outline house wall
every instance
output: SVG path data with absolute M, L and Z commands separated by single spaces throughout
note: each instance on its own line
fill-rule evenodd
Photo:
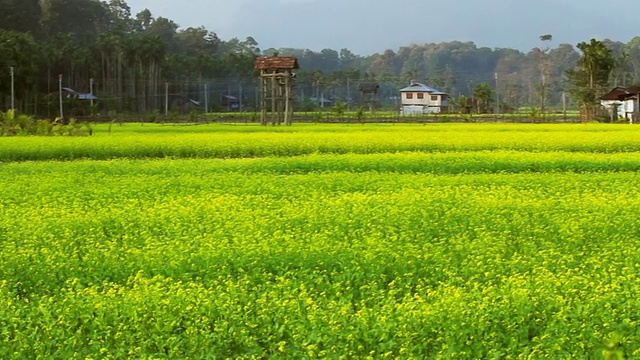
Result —
M 401 97 L 402 101 L 402 105 L 420 105 L 425 106 L 448 107 L 448 102 L 446 96 L 440 95 L 432 95 L 427 92 L 403 92 Z M 422 94 L 423 99 L 420 99 L 418 94 Z M 411 99 L 409 94 L 413 95 Z
M 401 113 L 404 115 L 410 115 L 446 112 L 448 107 L 448 100 L 446 95 L 432 95 L 427 92 L 403 92 L 401 95 L 402 106 Z M 422 99 L 419 98 L 418 94 L 422 94 Z M 409 94 L 414 95 L 410 98 Z
M 636 117 L 637 107 L 637 100 L 635 99 L 630 99 L 623 101 L 623 102 L 621 107 L 624 114 L 621 116 L 629 120 L 630 123 L 638 123 L 638 119 L 634 118 Z
M 436 97 L 436 101 L 432 99 L 432 104 L 433 106 L 448 107 L 448 100 L 446 96 L 444 95 L 433 95 Z
M 423 92 L 403 92 L 402 95 L 402 105 L 416 105 L 427 106 L 431 105 L 431 102 L 429 93 Z M 421 100 L 418 95 L 421 94 L 423 98 Z M 412 98 L 408 97 L 412 96 Z
M 411 105 L 403 105 L 401 112 L 402 115 L 412 115 L 433 114 L 437 114 L 443 111 L 442 107 L 433 106 Z
M 625 114 L 630 113 L 632 113 L 636 111 L 637 100 L 633 99 L 629 99 L 629 100 L 624 101 L 622 107 Z
M 616 109 L 618 118 L 625 119 L 629 120 L 632 123 L 636 123 L 635 115 L 638 107 L 637 100 L 635 99 L 628 99 L 623 101 L 611 100 L 601 100 L 601 105 L 608 111 L 612 111 L 613 107 Z

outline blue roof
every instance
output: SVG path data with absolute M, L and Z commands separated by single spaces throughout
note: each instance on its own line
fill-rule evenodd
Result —
M 446 93 L 445 93 L 421 83 L 413 83 L 413 84 L 409 86 L 399 90 L 401 92 L 427 92 L 436 95 L 446 95 Z
M 85 100 L 98 100 L 98 96 L 97 98 L 95 95 L 88 93 L 78 93 L 78 99 Z
M 90 93 L 81 93 L 77 92 L 71 88 L 67 87 L 62 87 L 62 91 L 63 90 L 72 94 L 76 94 L 77 98 L 81 100 L 98 100 L 98 97 Z M 69 98 L 72 95 L 68 95 Z

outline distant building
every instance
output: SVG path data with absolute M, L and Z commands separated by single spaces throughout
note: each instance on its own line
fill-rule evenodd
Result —
M 359 83 L 358 89 L 361 95 L 361 104 L 367 104 L 371 113 L 373 113 L 377 102 L 377 97 L 380 87 L 377 83 L 369 82 Z
M 273 125 L 283 123 L 286 125 L 291 125 L 293 114 L 293 89 L 296 75 L 293 71 L 299 68 L 297 58 L 291 56 L 258 57 L 255 61 L 255 69 L 260 71 L 260 107 L 261 111 L 260 122 L 262 125 L 266 125 L 269 117 Z
M 322 108 L 328 107 L 332 107 L 334 105 L 334 101 L 330 99 L 325 98 L 322 94 L 320 97 L 310 97 L 309 100 L 317 105 Z
M 226 108 L 227 111 L 232 112 L 236 112 L 240 111 L 240 101 L 237 97 L 230 95 L 222 95 L 221 97 L 221 101 L 222 105 Z
M 416 82 L 412 82 L 410 86 L 400 89 L 402 106 L 401 111 L 402 115 L 434 114 L 448 112 L 448 95 L 445 93 L 421 83 Z
M 90 93 L 81 93 L 74 90 L 68 87 L 63 87 L 62 90 L 63 96 L 69 99 L 90 100 L 98 100 L 98 98 L 94 95 Z
M 177 95 L 172 97 L 171 104 L 171 108 L 181 113 L 188 113 L 199 108 L 201 104 L 200 102 L 186 97 Z
M 617 87 L 600 97 L 601 105 L 607 109 L 613 117 L 622 118 L 626 119 L 631 123 L 638 122 L 637 115 L 640 110 L 640 84 L 628 87 Z

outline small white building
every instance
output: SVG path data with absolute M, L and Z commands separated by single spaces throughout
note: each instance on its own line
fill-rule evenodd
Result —
M 640 109 L 640 86 L 635 85 L 627 88 L 621 87 L 617 87 L 613 89 L 608 93 L 599 98 L 602 106 L 609 111 L 612 116 L 626 119 L 631 123 L 637 123 L 639 119 L 636 119 L 638 112 Z
M 448 111 L 448 95 L 445 93 L 421 83 L 413 82 L 411 85 L 400 90 L 402 106 L 401 109 L 401 114 L 406 115 L 433 114 L 442 113 Z

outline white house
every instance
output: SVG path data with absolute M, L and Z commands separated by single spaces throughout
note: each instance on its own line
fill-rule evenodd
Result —
M 631 123 L 638 122 L 637 115 L 640 108 L 640 86 L 635 85 L 627 88 L 621 87 L 617 87 L 613 89 L 608 93 L 600 97 L 601 105 L 608 110 L 612 115 L 615 114 L 617 118 L 622 118 L 626 119 Z
M 421 83 L 413 82 L 411 85 L 400 90 L 402 106 L 401 111 L 402 115 L 412 115 L 447 112 L 448 107 L 448 95 L 445 93 Z

